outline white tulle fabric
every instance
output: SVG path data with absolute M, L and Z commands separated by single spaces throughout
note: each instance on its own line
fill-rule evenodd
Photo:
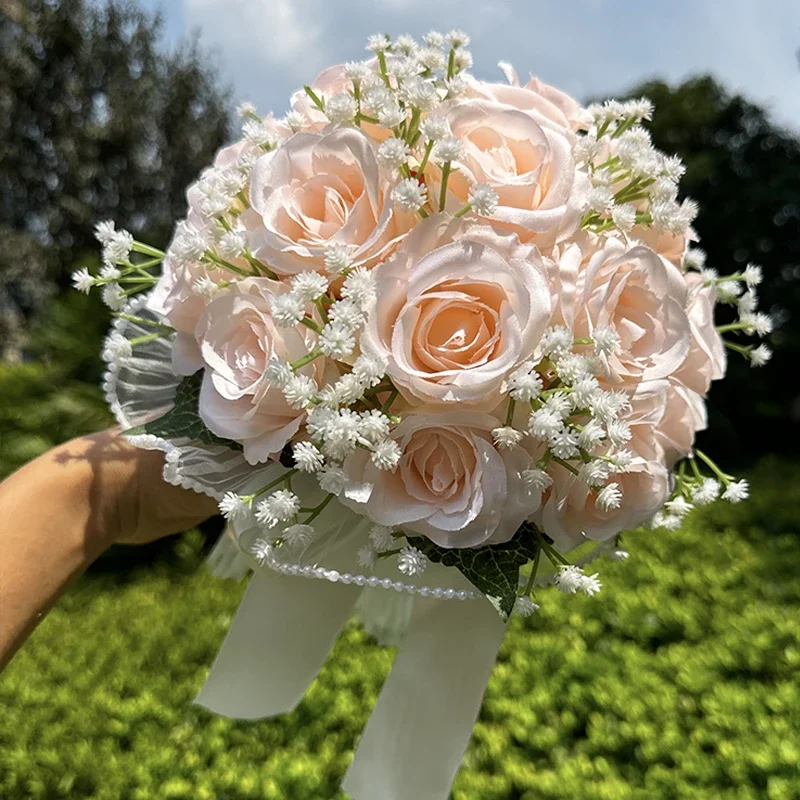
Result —
M 366 541 L 371 523 L 333 501 L 315 521 L 316 539 L 301 553 L 277 550 L 275 555 L 258 561 L 250 550 L 260 531 L 249 525 L 229 525 L 210 557 L 211 569 L 219 576 L 241 578 L 251 569 L 254 574 L 197 702 L 219 715 L 248 719 L 272 716 L 293 710 L 317 675 L 341 629 L 355 610 L 380 643 L 400 646 L 397 657 L 360 742 L 342 787 L 356 800 L 446 800 L 466 748 L 505 629 L 494 609 L 457 570 L 430 563 L 422 578 L 398 580 L 396 565 L 383 561 L 368 576 L 358 569 L 356 552 Z M 280 474 L 280 465 L 250 466 L 237 450 L 185 440 L 167 440 L 151 435 L 130 436 L 133 445 L 166 452 L 164 479 L 219 499 L 228 491 L 247 494 L 265 485 Z M 170 408 L 180 379 L 172 372 L 170 339 L 160 339 L 134 346 L 134 356 L 120 364 L 110 364 L 103 383 L 107 399 L 123 431 L 160 416 Z M 153 332 L 150 326 L 118 318 L 114 329 L 130 340 Z M 144 298 L 133 303 L 131 314 L 157 322 L 161 320 L 155 303 Z M 295 479 L 294 489 L 305 497 L 320 492 L 312 478 Z M 579 560 L 584 564 L 601 552 L 597 548 Z M 544 572 L 536 580 L 542 585 L 553 578 Z

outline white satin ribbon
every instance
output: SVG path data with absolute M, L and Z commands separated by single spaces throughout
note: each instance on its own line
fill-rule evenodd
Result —
M 350 614 L 360 591 L 358 587 L 273 574 L 254 574 L 208 677 L 195 702 L 222 716 L 243 719 L 256 719 L 288 712 L 296 706 L 318 673 Z
M 354 800 L 446 800 L 467 746 L 482 702 L 482 698 L 506 628 L 488 601 L 428 600 L 416 597 L 413 619 L 366 728 L 342 787 Z

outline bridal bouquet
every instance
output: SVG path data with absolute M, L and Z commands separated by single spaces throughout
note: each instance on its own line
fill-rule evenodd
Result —
M 242 105 L 243 132 L 188 189 L 188 211 L 165 254 L 105 222 L 96 227 L 105 262 L 98 275 L 75 273 L 77 289 L 99 288 L 118 318 L 104 348 L 109 402 L 134 444 L 166 450 L 165 479 L 215 496 L 228 523 L 227 556 L 257 574 L 205 691 L 207 706 L 245 717 L 288 710 L 301 697 L 357 598 L 363 617 L 388 640 L 407 639 L 344 786 L 356 797 L 444 797 L 460 760 L 508 617 L 538 610 L 537 588 L 549 582 L 565 593 L 597 594 L 601 581 L 583 568 L 599 554 L 625 559 L 619 535 L 643 524 L 672 530 L 694 505 L 746 498 L 748 489 L 692 444 L 706 424 L 705 398 L 712 382 L 725 376 L 727 348 L 759 367 L 770 358 L 770 350 L 737 337 L 770 333 L 771 319 L 757 310 L 758 266 L 721 275 L 707 267 L 692 227 L 698 206 L 680 196 L 681 160 L 656 150 L 643 123 L 654 111 L 646 99 L 585 107 L 534 77 L 525 84 L 503 63 L 507 84 L 481 82 L 469 75 L 468 36 L 455 30 L 447 35 L 369 39 L 369 60 L 332 67 L 292 96 L 287 116 L 261 118 L 250 104 Z M 425 742 L 399 742 L 399 719 L 427 725 Z M 412 750 L 422 778 L 401 774 Z M 719 304 L 726 306 L 724 325 L 714 319 Z

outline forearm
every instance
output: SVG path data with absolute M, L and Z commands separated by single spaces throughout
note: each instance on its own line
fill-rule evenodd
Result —
M 109 449 L 109 433 L 71 441 L 41 456 L 15 473 L 0 485 L 0 670 L 74 578 L 111 544 L 118 525 L 114 518 L 114 504 L 99 501 L 103 493 L 112 489 L 103 485 L 120 480 L 119 467 L 102 457 L 100 451 Z

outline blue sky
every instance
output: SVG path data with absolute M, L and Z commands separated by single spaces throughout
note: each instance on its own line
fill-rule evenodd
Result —
M 216 51 L 223 75 L 240 99 L 251 99 L 262 112 L 284 113 L 291 92 L 327 65 L 363 58 L 366 36 L 376 32 L 422 34 L 430 29 L 464 28 L 473 38 L 474 75 L 501 81 L 502 77 L 495 65 L 500 59 L 512 62 L 522 76 L 532 73 L 581 99 L 617 93 L 645 78 L 658 76 L 674 82 L 697 72 L 712 72 L 732 90 L 741 92 L 770 108 L 776 121 L 800 130 L 800 0 L 668 0 L 657 3 L 626 0 L 388 0 L 373 0 L 143 0 L 146 7 L 163 11 L 168 37 L 173 40 L 190 31 L 199 29 L 202 43 Z

